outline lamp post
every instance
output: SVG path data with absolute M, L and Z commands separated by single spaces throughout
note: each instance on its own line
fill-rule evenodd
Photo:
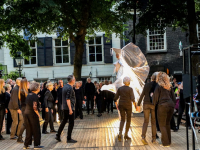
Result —
M 21 70 L 22 72 L 21 66 L 22 68 L 24 58 L 21 56 L 20 57 L 16 57 L 15 60 L 17 64 L 17 65 L 19 68 L 18 72 L 19 70 L 19 77 L 21 77 Z

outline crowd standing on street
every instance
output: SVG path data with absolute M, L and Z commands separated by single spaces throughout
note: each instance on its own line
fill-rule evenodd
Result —
M 131 121 L 132 109 L 132 103 L 138 112 L 143 101 L 143 107 L 144 121 L 141 133 L 141 140 L 145 146 L 147 145 L 146 134 L 150 115 L 151 117 L 152 143 L 157 143 L 156 140 L 158 137 L 157 132 L 161 131 L 161 136 L 162 146 L 169 147 L 171 143 L 171 128 L 174 132 L 178 132 L 185 109 L 185 102 L 183 98 L 183 82 L 176 82 L 176 78 L 173 78 L 172 82 L 167 74 L 163 72 L 154 72 L 151 77 L 151 82 L 145 84 L 143 91 L 137 104 L 135 102 L 135 97 L 132 88 L 129 87 L 130 81 L 130 77 L 124 77 L 123 81 L 124 85 L 117 90 L 116 94 L 109 91 L 101 91 L 101 87 L 104 85 L 112 84 L 112 81 L 97 82 L 97 81 L 92 82 L 91 78 L 87 78 L 87 81 L 84 86 L 82 81 L 77 81 L 73 75 L 69 75 L 67 78 L 67 84 L 64 84 L 63 80 L 53 83 L 49 81 L 39 83 L 34 81 L 28 82 L 25 77 L 16 79 L 16 81 L 9 79 L 5 80 L 0 78 L 0 132 L 2 129 L 3 121 L 6 114 L 6 134 L 10 134 L 10 140 L 15 140 L 19 143 L 24 143 L 24 149 L 28 149 L 34 139 L 34 149 L 39 149 L 43 148 L 41 141 L 41 134 L 48 134 L 56 133 L 56 140 L 61 142 L 61 134 L 67 122 L 68 124 L 67 143 L 77 143 L 76 139 L 73 139 L 73 128 L 76 119 L 82 119 L 97 112 L 97 117 L 102 117 L 107 113 L 113 113 L 114 106 L 119 110 L 120 122 L 118 140 L 121 141 L 122 137 L 126 140 L 132 140 L 128 135 Z M 54 127 L 54 122 L 58 122 L 61 123 L 57 132 Z M 86 106 L 87 115 L 83 116 L 83 106 Z M 125 122 L 126 124 L 125 133 L 123 137 L 122 133 Z M 24 142 L 22 136 L 25 129 L 26 131 L 25 141 Z M 175 124 L 174 115 L 178 115 L 177 120 L 177 125 Z M 40 125 L 41 120 L 44 120 L 42 131 Z M 0 134 L 0 140 L 4 140 L 4 137 Z M 50 127 L 50 131 L 47 131 L 48 123 Z

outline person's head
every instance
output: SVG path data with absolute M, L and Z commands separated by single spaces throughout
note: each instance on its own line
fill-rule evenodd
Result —
M 105 82 L 105 85 L 107 85 L 109 84 L 108 80 L 105 80 L 104 84 Z
M 10 84 L 6 84 L 5 86 L 5 90 L 8 92 L 12 91 L 11 90 L 11 85 Z
M 109 81 L 109 84 L 112 84 L 112 81 Z
M 79 81 L 80 85 L 81 88 L 82 85 L 82 81 Z
M 59 80 L 59 85 L 62 89 L 63 85 L 63 80 Z
M 156 78 L 158 74 L 158 72 L 154 72 L 151 77 L 151 81 L 156 81 Z
M 94 85 L 98 84 L 97 83 L 97 81 L 94 81 Z
M 46 80 L 43 84 L 43 89 L 46 89 L 46 86 L 47 82 Z
M 176 83 L 177 79 L 176 81 L 176 78 L 173 78 L 173 82 Z
M 130 84 L 130 78 L 128 77 L 124 77 L 123 82 L 125 86 L 129 86 Z
M 67 78 L 68 82 L 68 84 L 73 85 L 74 85 L 76 81 L 74 76 L 73 75 L 69 75 Z
M 15 85 L 16 83 L 16 81 L 14 80 L 12 80 L 11 85 Z
M 162 87 L 168 90 L 172 89 L 171 88 L 170 79 L 168 75 L 164 72 L 159 72 L 156 79 L 157 83 Z
M 183 89 L 183 82 L 179 82 L 177 83 L 178 85 L 178 89 Z
M 75 87 L 78 88 L 80 87 L 80 83 L 78 82 L 79 81 L 75 82 Z
M 17 78 L 16 81 L 16 85 L 20 86 L 21 81 L 22 79 L 21 78 Z
M 27 78 L 23 76 L 22 79 L 26 79 Z
M 0 79 L 0 94 L 5 93 L 5 91 L 4 87 L 5 83 L 4 79 Z
M 104 85 L 103 84 L 101 81 L 99 84 L 100 88 Z
M 58 85 L 56 81 L 54 84 L 54 87 L 56 90 Z
M 18 96 L 20 101 L 21 99 L 21 94 L 22 92 L 25 93 L 26 98 L 28 94 L 28 83 L 27 79 L 22 79 L 20 84 Z
M 87 78 L 87 83 L 91 83 L 91 78 Z
M 95 85 L 97 89 L 100 89 L 100 86 L 98 82 L 96 85 Z
M 8 84 L 12 85 L 12 79 L 7 79 L 6 82 L 6 84 Z
M 46 88 L 50 91 L 52 91 L 54 87 L 52 82 L 50 82 L 46 84 Z
M 43 89 L 43 83 L 40 83 L 40 89 Z
M 36 94 L 40 91 L 40 83 L 36 82 L 32 82 L 30 85 L 30 91 Z

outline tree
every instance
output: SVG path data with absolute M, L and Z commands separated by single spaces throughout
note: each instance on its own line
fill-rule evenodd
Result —
M 189 31 L 189 40 L 190 44 L 197 44 L 198 42 L 197 31 L 196 27 L 199 17 L 199 9 L 200 4 L 197 1 L 199 0 L 145 0 L 148 2 L 146 3 L 145 4 L 144 0 L 138 0 L 137 3 L 137 11 L 140 12 L 139 15 L 139 22 L 136 26 L 136 31 L 139 35 L 139 33 L 146 35 L 146 31 L 147 29 L 152 30 L 160 30 L 165 31 L 166 27 L 172 27 L 173 30 L 177 29 L 175 28 L 180 28 L 185 31 Z M 196 67 L 196 63 L 198 62 L 198 57 L 194 56 L 193 59 L 192 64 L 193 62 L 193 67 Z M 130 0 L 126 0 L 123 2 L 130 5 Z M 126 9 L 122 6 L 124 12 L 127 12 L 127 9 Z M 196 74 L 195 69 L 193 69 L 193 73 Z
M 116 0 L 25 0 L 3 0 L 3 2 L 0 2 L 1 6 L 0 11 L 0 26 L 3 25 L 0 29 L 1 36 L 0 37 L 0 41 L 7 42 L 9 47 L 11 50 L 12 57 L 16 55 L 16 51 L 22 51 L 23 55 L 27 57 L 30 55 L 30 48 L 27 48 L 27 43 L 24 39 L 18 35 L 23 30 L 27 29 L 31 35 L 31 39 L 37 39 L 36 36 L 38 32 L 47 33 L 52 34 L 56 28 L 59 32 L 59 38 L 66 39 L 70 38 L 70 40 L 74 42 L 76 49 L 74 61 L 74 74 L 77 80 L 81 79 L 82 58 L 84 50 L 84 45 L 87 35 L 94 34 L 99 31 L 105 31 L 107 36 L 114 32 L 119 36 L 122 36 L 123 31 L 126 29 L 123 23 L 129 18 L 125 14 L 115 11 L 116 7 Z M 20 44 L 24 48 L 18 48 Z

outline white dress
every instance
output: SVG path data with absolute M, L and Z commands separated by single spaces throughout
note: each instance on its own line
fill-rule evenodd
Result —
M 102 90 L 107 90 L 116 93 L 117 89 L 122 86 L 124 85 L 123 82 L 124 77 L 128 77 L 131 79 L 130 86 L 133 90 L 134 96 L 135 96 L 135 100 L 136 104 L 138 102 L 143 89 L 145 83 L 144 83 L 148 75 L 149 71 L 149 67 L 147 63 L 146 59 L 138 47 L 137 48 L 137 49 L 133 46 L 137 46 L 131 43 L 129 43 L 129 47 L 124 49 L 126 53 L 126 50 L 128 50 L 129 55 L 128 56 L 128 59 L 126 55 L 123 56 L 123 53 L 120 54 L 120 57 L 117 62 L 114 63 L 115 67 L 115 72 L 117 73 L 116 77 L 116 81 L 112 84 L 108 85 L 104 85 L 101 89 Z M 137 55 L 133 56 L 130 52 L 131 52 L 130 49 L 133 50 L 133 55 L 135 51 L 137 51 Z M 132 62 L 136 64 L 135 65 L 136 66 L 138 67 L 131 66 L 130 66 Z M 136 112 L 135 107 L 132 107 L 133 112 Z M 135 59 L 136 63 L 131 60 L 135 58 L 134 57 L 136 57 Z M 141 58 L 139 59 L 138 57 L 142 57 L 142 59 Z M 138 66 L 137 64 L 138 62 L 139 64 Z M 143 61 L 142 63 L 141 60 Z

